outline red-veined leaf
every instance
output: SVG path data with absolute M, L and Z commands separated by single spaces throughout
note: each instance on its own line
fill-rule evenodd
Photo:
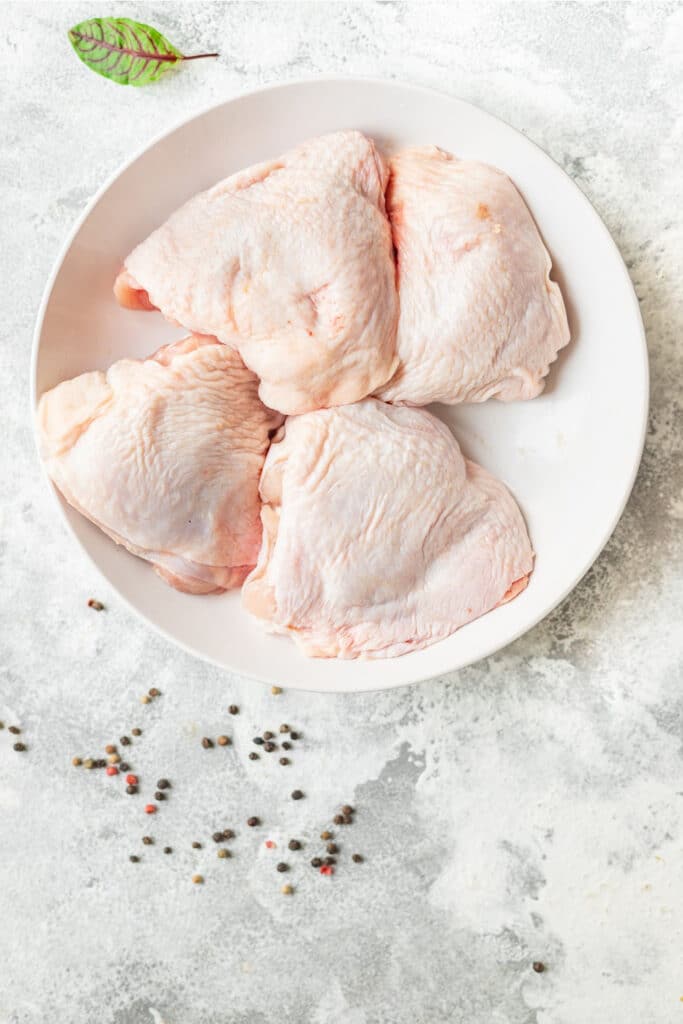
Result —
M 118 84 L 140 86 L 155 82 L 180 62 L 207 57 L 216 57 L 216 53 L 199 54 L 186 57 L 169 42 L 163 35 L 151 26 L 126 18 L 95 18 L 80 23 L 70 29 L 68 35 L 72 46 L 80 60 L 92 70 Z

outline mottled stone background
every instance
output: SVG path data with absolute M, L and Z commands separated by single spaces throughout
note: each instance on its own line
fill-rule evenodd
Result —
M 477 4 L 3 4 L 0 8 L 0 189 L 1 341 L 0 719 L 22 724 L 30 751 L 16 755 L 6 729 L 0 733 L 0 1023 L 5 1024 L 664 1024 L 683 1020 L 683 764 L 681 496 L 681 82 L 683 9 L 679 4 Z M 652 410 L 644 462 L 630 504 L 605 553 L 573 595 L 541 625 L 498 656 L 451 677 L 376 697 L 272 696 L 263 686 L 229 676 L 180 653 L 135 619 L 102 583 L 57 519 L 34 454 L 28 402 L 31 332 L 45 280 L 71 223 L 106 176 L 160 129 L 213 102 L 259 84 L 335 72 L 386 76 L 434 86 L 481 105 L 537 140 L 574 178 L 602 215 L 624 255 L 640 300 L 651 352 Z M 69 51 L 64 31 L 85 16 L 123 13 L 158 25 L 185 51 L 219 48 L 218 64 L 198 62 L 158 87 L 137 91 L 118 88 L 88 73 Z M 145 730 L 131 757 L 145 783 L 164 773 L 175 782 L 171 798 L 152 824 L 115 781 L 70 767 L 71 754 L 92 751 L 137 723 Z M 359 808 L 335 879 L 322 879 L 307 865 L 320 827 L 340 799 Z M 284 720 L 299 726 L 305 738 L 289 769 L 245 760 L 255 728 Z M 306 852 L 290 856 L 295 895 L 285 898 L 262 839 L 306 838 Z M 233 748 L 204 752 L 197 739 L 225 727 L 225 706 L 240 703 Z M 237 824 L 233 860 L 217 861 L 211 838 L 200 852 L 189 843 L 226 824 Z M 164 696 L 145 709 L 137 697 L 155 683 Z M 241 824 L 253 812 L 265 821 L 258 837 Z M 298 804 L 284 798 L 296 782 L 308 795 Z M 99 616 L 85 606 L 92 594 L 108 605 Z M 139 837 L 149 829 L 158 845 L 142 848 Z M 363 866 L 347 861 L 354 848 L 367 855 Z M 203 889 L 188 881 L 196 869 L 207 877 Z M 535 958 L 548 964 L 543 975 L 530 970 Z

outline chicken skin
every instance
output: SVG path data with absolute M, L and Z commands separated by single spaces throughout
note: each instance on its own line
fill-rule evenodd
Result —
M 260 397 L 267 406 L 291 414 L 357 401 L 387 382 L 396 368 L 395 344 L 398 309 L 391 235 L 383 201 L 388 172 L 372 141 L 354 130 L 318 137 L 281 156 L 238 173 L 191 199 L 128 255 L 114 288 L 120 304 L 137 309 L 158 308 L 166 318 L 194 331 L 213 336 L 237 349 L 246 365 L 260 378 Z
M 145 361 L 125 359 L 114 364 L 107 373 L 91 372 L 59 384 L 40 398 L 37 415 L 40 448 L 48 473 L 67 501 L 119 544 L 152 563 L 157 573 L 177 589 L 191 593 L 210 593 L 240 586 L 257 557 L 261 540 L 259 478 L 272 433 L 280 426 L 283 417 L 266 408 L 258 398 L 256 378 L 242 363 L 236 352 L 211 338 L 194 335 L 164 348 Z
M 533 554 L 521 512 L 505 486 L 480 467 L 464 458 L 448 427 L 424 410 L 393 406 L 371 399 L 355 404 L 287 419 L 284 438 L 269 449 L 261 479 L 263 541 L 258 563 L 243 587 L 243 602 L 249 612 L 268 622 L 273 631 L 290 634 L 307 656 L 331 658 L 377 658 L 397 656 L 434 643 L 523 590 L 533 566 Z
M 544 379 L 559 350 L 569 341 L 569 327 L 559 286 L 550 280 L 551 260 L 527 207 L 512 182 L 503 172 L 484 164 L 458 159 L 433 146 L 403 150 L 391 160 L 387 202 L 396 252 L 400 308 L 397 342 L 399 366 L 393 379 L 375 392 L 384 401 L 419 406 L 434 403 L 480 402 L 495 397 L 505 401 L 535 398 L 544 388 Z

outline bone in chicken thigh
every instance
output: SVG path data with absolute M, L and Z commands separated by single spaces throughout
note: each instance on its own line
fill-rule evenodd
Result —
M 520 193 L 504 173 L 485 164 L 458 159 L 433 146 L 403 150 L 391 159 L 387 203 L 396 251 L 400 309 L 397 344 L 400 363 L 394 378 L 375 393 L 386 401 L 409 404 L 479 402 L 494 397 L 504 400 L 535 398 L 542 390 L 549 367 L 570 336 L 563 300 L 558 285 L 550 280 L 551 260 Z
M 208 593 L 240 586 L 257 557 L 261 536 L 258 482 L 271 434 L 281 425 L 282 416 L 266 408 L 257 397 L 257 380 L 234 351 L 211 338 L 192 336 L 159 350 L 154 357 L 143 361 L 124 359 L 114 364 L 107 373 L 91 372 L 62 383 L 42 396 L 37 412 L 40 447 L 49 474 L 67 501 L 117 542 L 153 564 L 159 575 L 176 588 L 191 593 Z
M 357 401 L 385 383 L 396 368 L 395 346 L 398 305 L 390 228 L 385 213 L 386 168 L 372 141 L 355 130 L 318 137 L 280 157 L 235 174 L 187 202 L 128 256 L 114 289 L 123 306 L 146 309 L 158 308 L 167 318 L 191 330 L 214 336 L 238 349 L 244 361 L 260 378 L 260 396 L 267 405 L 288 414 Z
M 284 439 L 270 447 L 261 479 L 263 541 L 258 563 L 244 584 L 243 599 L 246 608 L 278 632 L 289 633 L 308 656 L 349 658 L 398 656 L 436 642 L 524 589 L 533 564 L 533 554 L 522 515 L 506 487 L 479 466 L 465 459 L 448 428 L 425 410 L 397 407 L 369 399 L 356 404 L 287 419 Z

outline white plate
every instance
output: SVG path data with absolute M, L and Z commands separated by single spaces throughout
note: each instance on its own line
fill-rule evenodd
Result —
M 282 151 L 313 135 L 355 127 L 374 137 L 385 151 L 409 144 L 434 143 L 460 156 L 493 163 L 508 172 L 526 199 L 549 248 L 568 309 L 573 340 L 553 368 L 545 393 L 533 402 L 436 409 L 454 431 L 466 453 L 509 484 L 526 517 L 537 557 L 530 585 L 521 596 L 426 650 L 382 662 L 306 660 L 287 637 L 270 637 L 241 610 L 239 593 L 204 597 L 182 595 L 163 583 L 146 563 L 133 557 L 60 501 L 74 535 L 102 573 L 137 612 L 180 646 L 231 670 L 288 687 L 335 691 L 382 689 L 450 672 L 491 654 L 531 628 L 568 594 L 594 561 L 616 525 L 632 487 L 643 447 L 648 401 L 648 369 L 644 331 L 631 281 L 611 237 L 583 194 L 553 161 L 516 130 L 469 104 L 432 91 L 388 82 L 360 80 L 324 80 L 282 85 L 251 93 L 210 109 L 153 142 L 101 189 L 80 219 L 52 273 L 39 314 L 34 343 L 34 397 L 64 379 L 90 369 L 104 369 L 121 356 L 144 356 L 184 333 L 166 324 L 159 314 L 134 313 L 118 308 L 111 289 L 124 256 L 185 199 L 230 173 Z

